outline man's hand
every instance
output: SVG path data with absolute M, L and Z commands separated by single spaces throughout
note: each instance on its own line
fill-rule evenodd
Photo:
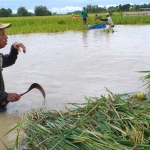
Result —
M 19 94 L 15 93 L 8 93 L 7 101 L 12 102 L 18 101 L 19 100 L 21 96 Z
M 22 43 L 16 42 L 12 44 L 13 47 L 18 50 L 19 53 L 21 50 L 20 48 L 22 48 L 23 52 L 26 53 L 26 48 Z

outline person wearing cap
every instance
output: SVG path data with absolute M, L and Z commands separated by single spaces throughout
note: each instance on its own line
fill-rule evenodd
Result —
M 100 18 L 101 21 L 106 21 L 106 24 L 110 25 L 109 26 L 109 28 L 113 28 L 114 26 L 114 22 L 113 24 L 112 18 L 111 18 L 109 13 L 106 13 L 106 18 L 104 19 Z
M 17 56 L 18 54 L 21 50 L 22 49 L 24 53 L 26 52 L 26 48 L 22 43 L 16 42 L 12 44 L 10 50 L 9 54 L 4 54 L 0 53 L 0 112 L 3 112 L 7 110 L 6 107 L 6 105 L 10 102 L 15 102 L 19 100 L 20 98 L 20 94 L 14 93 L 12 92 L 8 93 L 5 91 L 5 87 L 3 78 L 2 71 L 3 70 L 2 68 L 8 67 L 12 65 L 16 62 Z M 7 40 L 8 38 L 5 32 L 5 29 L 10 27 L 11 26 L 10 22 L 9 24 L 4 24 L 0 23 L 0 49 L 4 48 L 7 44 Z
M 84 26 L 87 22 L 87 19 L 88 15 L 87 11 L 85 7 L 83 7 L 83 9 L 81 13 L 81 15 L 83 22 Z

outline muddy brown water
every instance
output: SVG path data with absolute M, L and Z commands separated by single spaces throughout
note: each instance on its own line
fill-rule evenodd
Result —
M 3 53 L 8 53 L 11 43 L 18 41 L 23 42 L 27 49 L 27 54 L 20 53 L 16 64 L 3 70 L 3 73 L 7 92 L 13 92 L 22 93 L 26 91 L 33 82 L 39 83 L 45 90 L 46 94 L 46 109 L 48 110 L 63 109 L 67 102 L 79 102 L 81 103 L 85 101 L 85 97 L 94 96 L 98 96 L 106 94 L 105 87 L 116 93 L 124 93 L 140 91 L 144 91 L 145 87 L 139 88 L 144 84 L 138 79 L 145 74 L 138 73 L 135 71 L 146 70 L 150 70 L 150 33 L 149 35 L 150 25 L 134 26 L 114 26 L 115 33 L 106 33 L 101 30 L 92 30 L 81 32 L 73 32 L 71 31 L 62 33 L 46 34 L 11 35 L 8 39 L 8 45 L 0 51 Z M 0 114 L 0 137 L 15 125 L 20 121 L 22 116 L 33 109 L 42 107 L 44 101 L 42 95 L 38 90 L 34 89 L 22 97 L 20 101 L 8 104 L 8 112 Z M 6 145 L 10 146 L 15 137 L 16 133 L 12 133 L 2 139 Z M 0 142 L 0 149 L 5 150 L 5 146 Z

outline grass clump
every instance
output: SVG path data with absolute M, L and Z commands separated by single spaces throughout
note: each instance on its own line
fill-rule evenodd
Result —
M 60 20 L 59 22 L 58 20 L 58 24 L 62 24 L 60 25 L 65 24 L 65 21 L 64 20 Z

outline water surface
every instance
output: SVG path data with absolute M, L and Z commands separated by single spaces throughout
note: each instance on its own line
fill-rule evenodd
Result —
M 106 33 L 99 30 L 92 30 L 81 32 L 73 32 L 71 31 L 62 33 L 48 34 L 13 35 L 8 38 L 8 45 L 0 52 L 8 53 L 11 44 L 16 41 L 23 42 L 27 49 L 27 54 L 20 53 L 16 64 L 3 70 L 4 78 L 7 92 L 13 92 L 22 93 L 26 91 L 33 82 L 39 83 L 45 89 L 46 95 L 46 106 L 48 110 L 63 109 L 67 102 L 84 102 L 86 96 L 98 96 L 106 94 L 105 87 L 116 93 L 123 93 L 140 91 L 144 91 L 145 87 L 140 88 L 143 84 L 139 79 L 143 74 L 138 73 L 135 71 L 144 70 L 150 70 L 150 51 L 149 53 L 150 43 L 149 41 L 150 37 L 149 31 L 150 29 L 150 25 L 142 26 L 129 26 L 118 26 L 114 27 L 115 33 Z M 41 94 L 38 90 L 34 89 L 34 90 L 23 96 L 20 101 L 8 104 L 8 110 L 6 113 L 0 114 L 0 135 L 2 135 L 20 121 L 23 114 L 28 112 L 35 108 L 40 108 L 43 102 L 43 98 Z M 8 145 L 10 145 L 16 134 L 11 134 L 2 140 Z M 0 148 L 5 149 L 1 142 L 0 144 Z

